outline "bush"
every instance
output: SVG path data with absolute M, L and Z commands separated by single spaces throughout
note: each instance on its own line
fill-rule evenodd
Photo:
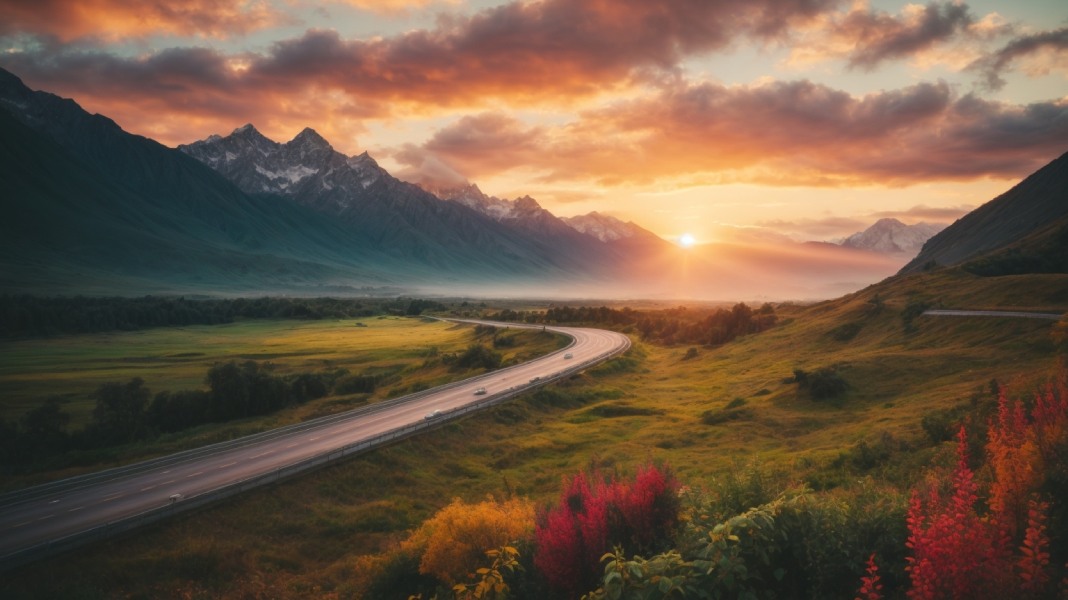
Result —
M 647 552 L 661 550 L 669 541 L 678 519 L 679 502 L 677 493 L 678 483 L 670 473 L 652 465 L 639 470 L 631 483 L 613 479 L 605 481 L 580 472 L 568 482 L 556 505 L 540 518 L 535 533 L 536 552 L 533 563 L 552 589 L 569 597 L 577 597 L 595 585 L 603 571 L 600 565 L 600 557 L 614 546 L 624 546 L 630 552 Z
M 830 335 L 834 340 L 843 342 L 853 340 L 862 328 L 862 323 L 854 322 L 841 325 L 831 330 Z
M 841 396 L 849 389 L 849 385 L 839 374 L 836 367 L 823 367 L 812 372 L 807 372 L 801 369 L 794 369 L 794 382 L 798 383 L 800 388 L 807 389 L 811 398 L 818 401 L 833 399 Z
M 453 365 L 453 370 L 469 369 L 474 368 L 482 368 L 488 370 L 492 370 L 500 367 L 502 358 L 501 354 L 494 351 L 487 347 L 480 344 L 473 344 L 467 348 L 465 352 L 458 357 Z

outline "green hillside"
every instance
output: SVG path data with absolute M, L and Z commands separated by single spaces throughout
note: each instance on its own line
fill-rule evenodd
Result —
M 818 497 L 879 500 L 871 509 L 903 517 L 905 493 L 934 461 L 943 462 L 950 444 L 942 440 L 951 423 L 991 403 L 991 382 L 1027 398 L 1062 362 L 1050 338 L 1052 322 L 1027 319 L 934 318 L 919 315 L 921 307 L 1068 311 L 1068 275 L 979 277 L 958 269 L 896 278 L 839 299 L 811 306 L 777 306 L 778 326 L 715 348 L 674 348 L 639 342 L 625 357 L 554 386 L 431 433 L 292 481 L 100 546 L 94 552 L 56 558 L 12 573 L 6 597 L 31 597 L 37 592 L 151 596 L 164 589 L 169 596 L 298 598 L 313 594 L 347 598 L 383 576 L 379 557 L 395 556 L 398 540 L 456 497 L 475 503 L 489 494 L 526 496 L 542 507 L 558 495 L 563 477 L 589 467 L 629 474 L 648 461 L 666 462 L 685 485 L 720 493 L 775 494 L 789 484 L 806 483 Z M 848 385 L 843 395 L 819 401 L 795 382 L 795 370 L 813 373 L 830 367 Z M 61 582 L 43 584 L 55 571 L 65 574 Z

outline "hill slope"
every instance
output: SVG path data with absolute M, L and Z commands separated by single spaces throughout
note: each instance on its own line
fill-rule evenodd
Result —
M 950 266 L 979 258 L 988 253 L 1006 248 L 1068 217 L 1068 152 L 1026 178 L 1008 191 L 968 214 L 929 240 L 917 256 L 901 269 L 900 273 L 915 273 L 932 265 Z

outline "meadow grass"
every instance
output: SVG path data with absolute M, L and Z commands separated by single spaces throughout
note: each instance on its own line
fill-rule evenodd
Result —
M 173 596 L 298 598 L 316 592 L 350 598 L 365 575 L 360 558 L 385 551 L 454 497 L 476 502 L 488 495 L 521 494 L 544 506 L 558 495 L 562 478 L 586 467 L 630 472 L 646 461 L 669 463 L 684 485 L 711 488 L 741 473 L 774 472 L 789 480 L 831 490 L 874 479 L 901 491 L 919 476 L 937 449 L 919 425 L 924 415 L 969 404 L 994 378 L 1020 396 L 1027 396 L 1062 362 L 1049 343 L 1050 322 L 991 319 L 916 318 L 907 329 L 900 315 L 918 296 L 944 307 L 1032 308 L 1063 311 L 1068 304 L 1066 275 L 986 279 L 950 272 L 899 279 L 815 306 L 779 306 L 780 326 L 716 348 L 702 348 L 696 357 L 684 360 L 688 346 L 664 347 L 638 341 L 627 356 L 538 392 L 383 449 L 90 549 L 29 566 L 15 573 L 6 591 L 13 597 L 78 590 L 99 595 Z M 837 402 L 814 401 L 792 381 L 793 369 L 813 370 L 834 364 L 850 388 Z M 853 450 L 862 442 L 886 449 L 890 456 L 866 462 Z M 845 341 L 832 332 L 847 321 L 859 323 L 856 334 Z M 724 410 L 738 410 L 737 417 L 718 422 L 703 415 Z M 48 582 L 53 572 L 65 573 L 63 582 Z
M 268 415 L 221 423 L 213 423 L 119 447 L 91 451 L 52 461 L 31 473 L 0 477 L 0 490 L 15 488 L 233 438 L 354 408 L 365 404 L 469 377 L 476 371 L 453 371 L 442 359 L 442 355 L 462 353 L 471 343 L 492 344 L 491 334 L 473 335 L 473 326 L 420 318 L 386 316 L 337 321 L 251 320 L 222 325 L 158 328 L 129 332 L 114 332 L 3 342 L 0 347 L 0 416 L 13 421 L 52 395 L 62 398 L 62 409 L 71 415 L 70 430 L 80 429 L 90 421 L 95 401 L 91 394 L 103 383 L 141 377 L 152 393 L 168 390 L 205 389 L 204 376 L 216 362 L 253 360 L 271 366 L 275 375 L 345 369 L 352 373 L 393 375 L 372 394 L 332 395 Z M 505 364 L 526 360 L 553 351 L 570 341 L 562 336 L 528 329 L 499 333 L 516 339 L 513 346 L 499 349 Z

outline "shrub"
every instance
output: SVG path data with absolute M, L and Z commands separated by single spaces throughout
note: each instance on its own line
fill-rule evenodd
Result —
M 836 367 L 823 367 L 812 372 L 807 372 L 801 369 L 795 369 L 793 381 L 799 384 L 800 388 L 807 389 L 812 399 L 819 401 L 837 398 L 844 394 L 850 386 L 839 374 Z
M 485 501 L 470 505 L 457 499 L 439 511 L 416 531 L 406 543 L 408 547 L 424 548 L 419 565 L 419 573 L 430 575 L 449 585 L 466 580 L 469 574 L 475 572 L 485 561 L 486 551 L 513 545 L 530 535 L 534 527 L 534 507 L 528 499 L 515 498 L 500 502 L 491 498 Z
M 669 540 L 678 518 L 679 503 L 677 494 L 678 484 L 671 473 L 651 465 L 639 470 L 632 481 L 591 479 L 585 472 L 578 473 L 567 482 L 557 504 L 540 517 L 535 533 L 536 552 L 533 563 L 551 588 L 570 597 L 576 597 L 596 584 L 602 571 L 600 564 L 601 555 L 614 546 L 623 546 L 632 552 L 647 552 L 659 549 Z

